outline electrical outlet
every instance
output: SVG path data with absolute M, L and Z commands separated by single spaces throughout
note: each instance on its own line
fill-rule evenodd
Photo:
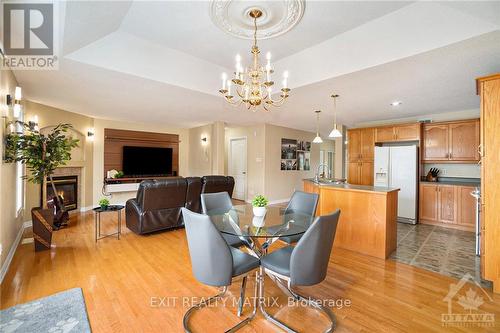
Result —
M 442 175 L 446 175 L 447 174 L 447 170 L 445 169 L 441 169 L 440 175 L 441 174 Z

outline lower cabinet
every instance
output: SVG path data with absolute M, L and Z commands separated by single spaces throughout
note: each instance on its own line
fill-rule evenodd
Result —
M 475 228 L 475 199 L 469 194 L 473 190 L 473 186 L 445 185 L 434 184 L 428 183 L 420 183 L 419 206 L 420 223 L 442 223 L 472 230 Z
M 363 161 L 358 161 L 356 162 L 349 162 L 348 171 L 348 183 L 355 185 L 373 185 L 374 166 L 373 162 Z

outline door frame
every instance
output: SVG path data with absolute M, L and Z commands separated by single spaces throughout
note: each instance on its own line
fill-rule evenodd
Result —
M 232 153 L 232 141 L 243 140 L 245 140 L 245 149 L 246 163 L 245 167 L 246 171 L 245 184 L 244 197 L 243 201 L 247 202 L 246 201 L 248 197 L 248 141 L 247 136 L 241 136 L 237 137 L 230 137 L 229 139 L 228 146 L 229 144 L 228 151 L 228 175 L 232 176 L 231 175 L 232 171 L 231 169 Z

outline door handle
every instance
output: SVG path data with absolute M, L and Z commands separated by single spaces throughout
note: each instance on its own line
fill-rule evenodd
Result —
M 246 175 L 246 172 L 242 172 L 243 175 Z

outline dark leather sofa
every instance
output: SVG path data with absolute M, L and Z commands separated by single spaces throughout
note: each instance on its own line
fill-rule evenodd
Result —
M 140 183 L 136 198 L 130 199 L 126 202 L 126 225 L 129 229 L 138 234 L 144 234 L 162 230 L 180 227 L 184 225 L 182 219 L 181 208 L 185 207 L 195 212 L 201 212 L 200 193 L 228 192 L 231 197 L 234 187 L 234 177 L 226 176 L 205 176 L 203 177 L 172 178 L 159 180 L 145 180 Z

